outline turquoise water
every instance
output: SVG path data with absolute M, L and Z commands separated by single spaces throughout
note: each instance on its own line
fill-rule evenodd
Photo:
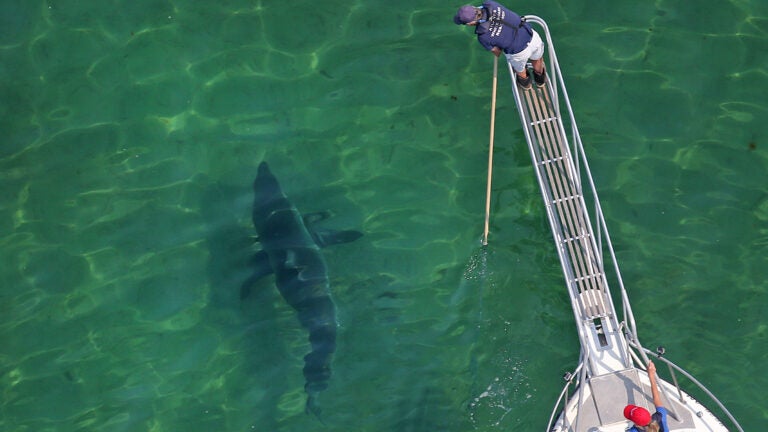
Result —
M 508 83 L 500 79 L 490 243 L 486 254 L 481 254 L 492 61 L 467 30 L 451 24 L 456 5 L 443 2 L 259 1 L 14 1 L 0 1 L 0 241 L 3 265 L 0 274 L 0 429 L 10 431 L 511 431 L 543 430 L 561 385 L 561 375 L 575 366 L 578 350 L 573 319 Z M 747 431 L 768 424 L 765 367 L 768 363 L 768 103 L 768 5 L 760 1 L 622 2 L 545 1 L 513 9 L 545 18 L 550 26 L 645 345 L 665 345 L 669 357 L 696 375 L 726 403 Z M 324 227 L 363 230 L 364 238 L 325 250 L 340 327 L 330 387 L 320 396 L 324 424 L 304 412 L 303 359 L 308 349 L 305 332 L 270 280 L 262 280 L 252 297 L 240 302 L 239 285 L 249 276 L 248 257 L 257 249 L 250 220 L 251 182 L 260 161 L 266 160 L 300 211 L 332 211 Z

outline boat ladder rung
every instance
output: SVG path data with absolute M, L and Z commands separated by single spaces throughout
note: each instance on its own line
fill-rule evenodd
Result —
M 580 198 L 580 195 L 576 194 L 577 195 L 572 195 L 561 198 L 557 198 L 552 200 L 552 204 L 556 204 Z
M 539 165 L 554 164 L 562 162 L 566 159 L 565 158 L 564 156 L 558 156 L 560 157 L 556 157 L 548 159 L 543 160 L 539 162 Z
M 531 121 L 530 124 L 532 126 L 536 126 L 544 123 L 551 122 L 557 122 L 559 119 L 559 117 L 555 116 L 554 117 L 550 117 Z
M 565 238 L 561 241 L 565 244 L 573 242 L 582 241 L 589 238 L 590 234 L 587 232 L 583 233 L 585 234 L 569 237 L 570 238 Z
M 594 279 L 598 279 L 602 278 L 602 273 L 598 272 L 594 273 L 583 276 L 574 277 L 572 280 L 577 283 L 585 280 Z

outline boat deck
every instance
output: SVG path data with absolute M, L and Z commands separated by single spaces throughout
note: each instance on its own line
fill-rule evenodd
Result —
M 608 316 L 612 308 L 607 307 L 607 300 L 604 285 L 604 274 L 588 220 L 581 185 L 562 130 L 561 120 L 553 105 L 549 91 L 546 85 L 523 91 L 525 106 L 524 114 L 526 123 L 533 134 L 538 145 L 534 154 L 535 165 L 541 176 L 545 180 L 547 204 L 557 217 L 557 241 L 567 254 L 571 286 L 577 290 L 583 319 L 591 319 Z
M 600 430 L 607 431 L 612 427 L 623 432 L 627 426 L 627 422 L 623 416 L 623 409 L 626 404 L 631 404 L 645 407 L 652 414 L 655 410 L 651 397 L 650 384 L 646 373 L 633 368 L 601 376 L 590 378 L 588 384 L 588 392 L 579 409 L 580 415 L 580 423 L 584 426 L 584 430 L 594 430 L 595 425 L 603 426 Z M 668 415 L 668 425 L 672 431 L 696 430 L 696 425 L 690 412 L 672 397 L 665 402 L 669 411 L 675 413 L 677 418 Z

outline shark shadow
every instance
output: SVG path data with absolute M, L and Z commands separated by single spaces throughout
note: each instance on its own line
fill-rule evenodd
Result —
M 261 162 L 253 186 L 255 195 L 252 215 L 253 223 L 262 249 L 251 259 L 254 274 L 244 282 L 241 288 L 241 299 L 247 298 L 255 282 L 271 274 L 275 274 L 275 283 L 283 298 L 296 311 L 300 324 L 308 331 L 311 350 L 304 358 L 305 390 L 307 394 L 306 411 L 320 417 L 320 409 L 317 403 L 317 395 L 327 388 L 331 375 L 331 362 L 336 346 L 337 319 L 329 283 L 327 266 L 320 249 L 326 246 L 354 241 L 363 235 L 357 231 L 314 230 L 313 224 L 328 217 L 328 213 L 314 213 L 302 216 L 281 189 L 277 180 L 270 170 L 266 162 Z

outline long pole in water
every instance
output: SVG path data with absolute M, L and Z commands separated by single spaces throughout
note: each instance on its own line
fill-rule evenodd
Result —
M 488 242 L 489 223 L 490 213 L 491 191 L 492 176 L 493 156 L 495 122 L 496 91 L 497 87 L 498 61 L 498 56 L 494 56 L 493 80 L 491 113 L 490 132 L 489 159 L 488 166 L 487 189 L 486 197 L 485 220 L 483 239 L 482 243 L 485 247 Z

